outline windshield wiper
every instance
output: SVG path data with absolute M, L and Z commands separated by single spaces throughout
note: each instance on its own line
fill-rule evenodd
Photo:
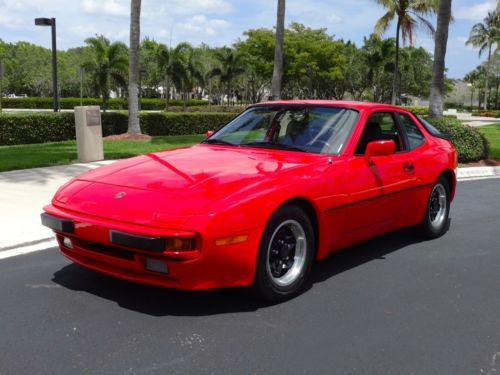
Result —
M 249 143 L 240 144 L 240 146 L 257 147 L 269 148 L 293 151 L 307 152 L 308 151 L 299 147 L 286 145 L 284 144 L 269 142 L 247 142 Z
M 201 143 L 212 144 L 225 145 L 229 145 L 233 146 L 236 145 L 230 142 L 218 139 L 208 139 L 206 140 L 205 140 Z

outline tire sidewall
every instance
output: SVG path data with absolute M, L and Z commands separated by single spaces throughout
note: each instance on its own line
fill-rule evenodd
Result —
M 426 210 L 424 219 L 422 223 L 424 232 L 427 236 L 432 237 L 438 237 L 443 235 L 447 231 L 449 218 L 450 206 L 450 190 L 449 185 L 447 181 L 444 177 L 440 176 L 437 180 L 433 186 L 427 202 Z M 445 219 L 440 227 L 436 228 L 432 225 L 430 217 L 430 206 L 433 193 L 437 185 L 442 185 L 446 193 L 446 206 Z
M 279 208 L 269 219 L 265 227 L 260 241 L 258 254 L 256 275 L 254 284 L 258 293 L 266 299 L 272 301 L 278 301 L 290 298 L 298 293 L 303 287 L 312 266 L 315 255 L 316 242 L 311 221 L 307 214 L 300 208 L 296 206 L 287 205 Z M 297 221 L 303 228 L 306 238 L 307 245 L 305 262 L 300 274 L 294 282 L 286 286 L 281 286 L 275 283 L 267 272 L 268 252 L 268 248 L 273 234 L 278 226 L 285 221 L 291 219 Z

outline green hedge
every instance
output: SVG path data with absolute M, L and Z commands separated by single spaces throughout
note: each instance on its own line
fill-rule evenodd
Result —
M 75 135 L 74 114 L 69 112 L 55 113 L 6 113 L 0 114 L 0 145 L 8 145 L 53 142 L 74 139 Z M 140 114 L 142 132 L 153 136 L 166 135 L 177 135 L 200 134 L 204 133 L 208 130 L 214 130 L 227 122 L 234 117 L 234 113 L 144 113 Z M 102 115 L 103 136 L 127 132 L 128 120 L 127 112 L 107 112 Z
M 429 110 L 428 106 L 404 106 L 402 107 L 413 112 L 414 114 L 422 116 L 426 116 L 429 114 Z
M 53 109 L 53 99 L 50 97 L 28 97 L 26 98 L 2 98 L 2 104 L 3 108 L 30 109 Z M 146 110 L 163 110 L 165 107 L 165 101 L 161 99 L 149 98 L 143 98 L 141 101 L 141 109 Z M 124 110 L 128 109 L 128 99 L 114 98 L 108 100 L 107 109 L 118 110 Z M 60 98 L 60 109 L 72 109 L 77 106 L 80 106 L 80 98 Z M 83 105 L 98 105 L 102 107 L 102 100 L 99 98 L 83 98 Z M 204 100 L 197 100 L 193 99 L 188 101 L 188 106 L 191 107 L 208 106 L 208 101 Z M 183 102 L 175 99 L 170 101 L 170 106 L 182 108 Z
M 488 158 L 489 150 L 489 145 L 487 139 L 476 129 L 472 127 L 464 125 L 459 120 L 448 118 L 442 118 L 438 119 L 426 119 L 442 132 L 450 135 L 458 153 L 458 158 L 459 162 L 470 162 Z
M 55 113 L 49 112 L 39 113 L 6 113 L 0 114 L 0 145 L 10 145 L 61 141 L 75 138 L 74 114 L 70 112 Z M 140 113 L 141 127 L 143 132 L 152 136 L 173 135 L 201 134 L 209 130 L 214 130 L 226 123 L 236 115 L 232 113 L 204 112 L 196 113 L 170 113 L 161 112 L 157 113 Z M 474 128 L 465 126 L 458 120 L 446 118 L 428 120 L 443 132 L 450 134 L 458 152 L 460 162 L 476 161 L 488 157 L 489 146 L 485 137 Z M 128 121 L 128 116 L 126 112 L 108 112 L 102 115 L 103 135 L 121 134 L 127 131 Z

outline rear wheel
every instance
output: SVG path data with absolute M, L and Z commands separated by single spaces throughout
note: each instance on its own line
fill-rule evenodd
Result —
M 442 236 L 448 230 L 449 207 L 450 209 L 449 186 L 447 181 L 442 175 L 434 185 L 429 198 L 424 218 L 420 225 L 422 234 L 427 237 L 432 238 L 436 238 Z
M 274 213 L 266 225 L 260 242 L 256 276 L 254 286 L 258 294 L 267 300 L 275 302 L 285 300 L 294 296 L 301 290 L 310 272 L 315 252 L 315 238 L 310 218 L 303 210 L 296 206 L 283 206 Z

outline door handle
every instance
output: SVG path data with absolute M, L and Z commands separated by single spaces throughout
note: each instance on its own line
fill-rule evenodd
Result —
M 405 162 L 403 165 L 403 169 L 408 173 L 413 173 L 415 168 L 415 165 L 411 162 Z

